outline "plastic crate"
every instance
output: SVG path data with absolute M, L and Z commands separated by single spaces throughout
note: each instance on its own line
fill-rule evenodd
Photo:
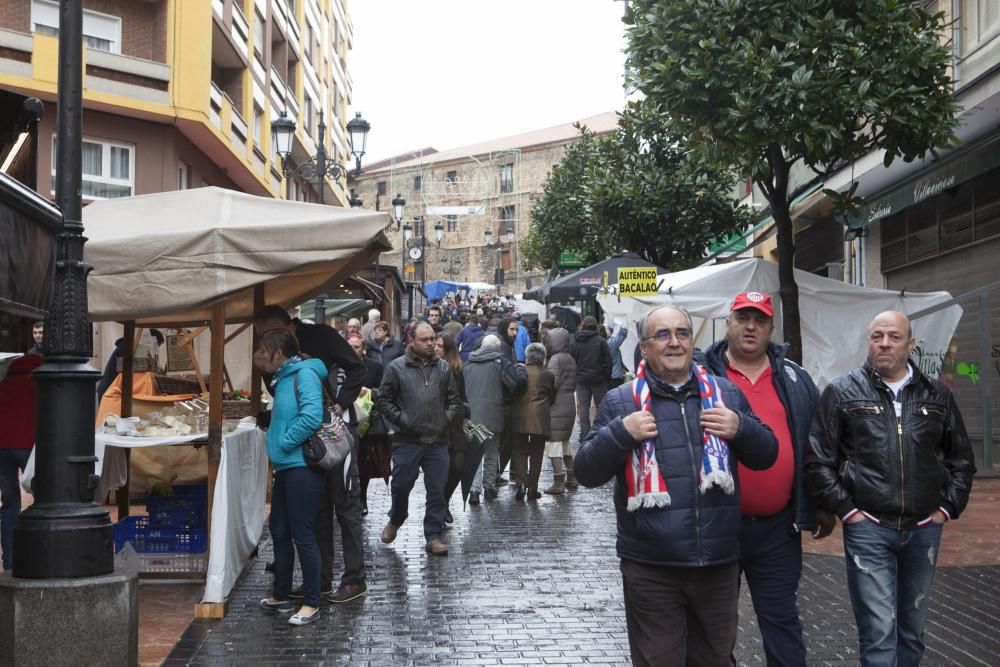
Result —
M 151 495 L 146 498 L 146 506 L 150 519 L 150 526 L 174 528 L 203 527 L 207 522 L 207 485 L 178 485 L 173 487 L 174 495 L 170 496 L 161 496 Z
M 152 525 L 148 516 L 130 516 L 115 524 L 115 540 L 116 552 L 120 551 L 126 543 L 131 543 L 134 550 L 141 554 L 160 553 L 183 554 L 203 553 L 207 548 L 207 531 L 206 527 L 164 527 Z

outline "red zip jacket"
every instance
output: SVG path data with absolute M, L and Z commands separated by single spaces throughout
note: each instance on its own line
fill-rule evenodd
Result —
M 13 360 L 7 374 L 0 383 L 0 422 L 3 426 L 3 433 L 0 437 L 0 449 L 31 449 L 35 443 L 36 385 L 29 375 L 33 370 L 44 362 L 42 356 L 35 354 L 28 354 Z

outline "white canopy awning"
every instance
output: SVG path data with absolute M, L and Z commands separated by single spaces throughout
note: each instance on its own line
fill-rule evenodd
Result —
M 795 269 L 795 279 L 798 286 L 803 356 L 803 366 L 821 389 L 835 377 L 863 364 L 867 354 L 866 330 L 869 323 L 880 312 L 890 310 L 913 314 L 952 299 L 948 292 L 914 293 L 867 288 L 825 278 Z M 728 263 L 701 267 L 659 276 L 659 293 L 654 296 L 633 298 L 602 295 L 597 299 L 610 318 L 628 321 L 630 332 L 622 349 L 626 364 L 631 368 L 631 354 L 638 339 L 634 325 L 652 308 L 659 305 L 679 305 L 691 313 L 697 333 L 696 345 L 704 349 L 725 335 L 725 321 L 733 299 L 738 293 L 751 290 L 769 294 L 775 306 L 775 328 L 773 340 L 782 341 L 781 305 L 777 264 L 758 258 L 751 258 Z M 955 304 L 914 321 L 914 332 L 920 354 L 929 359 L 938 359 L 946 352 L 963 311 Z
M 141 324 L 168 323 L 181 324 L 209 320 L 212 304 L 226 299 L 226 321 L 246 321 L 253 316 L 253 287 L 263 285 L 265 302 L 287 306 L 302 301 L 330 280 L 347 276 L 370 262 L 376 253 L 391 247 L 383 232 L 390 219 L 385 213 L 266 198 L 215 187 L 203 188 L 93 202 L 84 209 L 85 258 L 94 268 L 88 279 L 89 313 L 91 321 L 136 320 Z

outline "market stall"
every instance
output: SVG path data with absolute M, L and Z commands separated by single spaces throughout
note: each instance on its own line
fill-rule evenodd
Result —
M 190 338 L 204 333 L 211 337 L 210 358 L 204 368 L 208 371 L 207 432 L 183 434 L 190 421 L 158 421 L 156 434 L 167 439 L 157 446 L 204 444 L 207 454 L 209 538 L 207 583 L 203 602 L 195 612 L 200 616 L 221 617 L 226 597 L 262 533 L 266 471 L 263 433 L 247 424 L 223 423 L 226 324 L 249 326 L 254 312 L 265 304 L 291 305 L 301 302 L 330 281 L 349 276 L 390 246 L 383 232 L 388 222 L 387 214 L 263 198 L 214 187 L 94 202 L 84 210 L 85 258 L 94 268 L 88 282 L 90 320 L 123 322 L 125 327 L 118 420 L 134 414 L 134 344 L 140 331 L 151 326 L 181 329 Z M 152 442 L 135 429 L 109 439 L 98 434 L 97 442 L 127 451 Z M 248 414 L 256 414 L 261 400 L 260 374 L 253 370 Z M 119 508 L 128 514 L 126 492 Z

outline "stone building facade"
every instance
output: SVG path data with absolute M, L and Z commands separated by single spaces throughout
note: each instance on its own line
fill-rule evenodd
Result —
M 392 212 L 392 202 L 399 194 L 406 202 L 402 224 L 388 233 L 394 249 L 382 256 L 381 262 L 397 267 L 408 282 L 416 283 L 446 280 L 495 284 L 502 294 L 518 294 L 544 281 L 544 270 L 526 270 L 520 256 L 520 243 L 530 230 L 532 205 L 541 195 L 550 171 L 562 159 L 566 146 L 577 140 L 579 134 L 572 122 L 566 124 L 444 151 L 428 149 L 367 165 L 361 176 L 350 184 L 366 208 Z M 611 132 L 617 126 L 617 115 L 611 112 L 576 121 L 598 134 Z M 411 225 L 414 238 L 405 242 L 402 225 Z M 440 228 L 442 239 L 438 245 L 435 226 Z

